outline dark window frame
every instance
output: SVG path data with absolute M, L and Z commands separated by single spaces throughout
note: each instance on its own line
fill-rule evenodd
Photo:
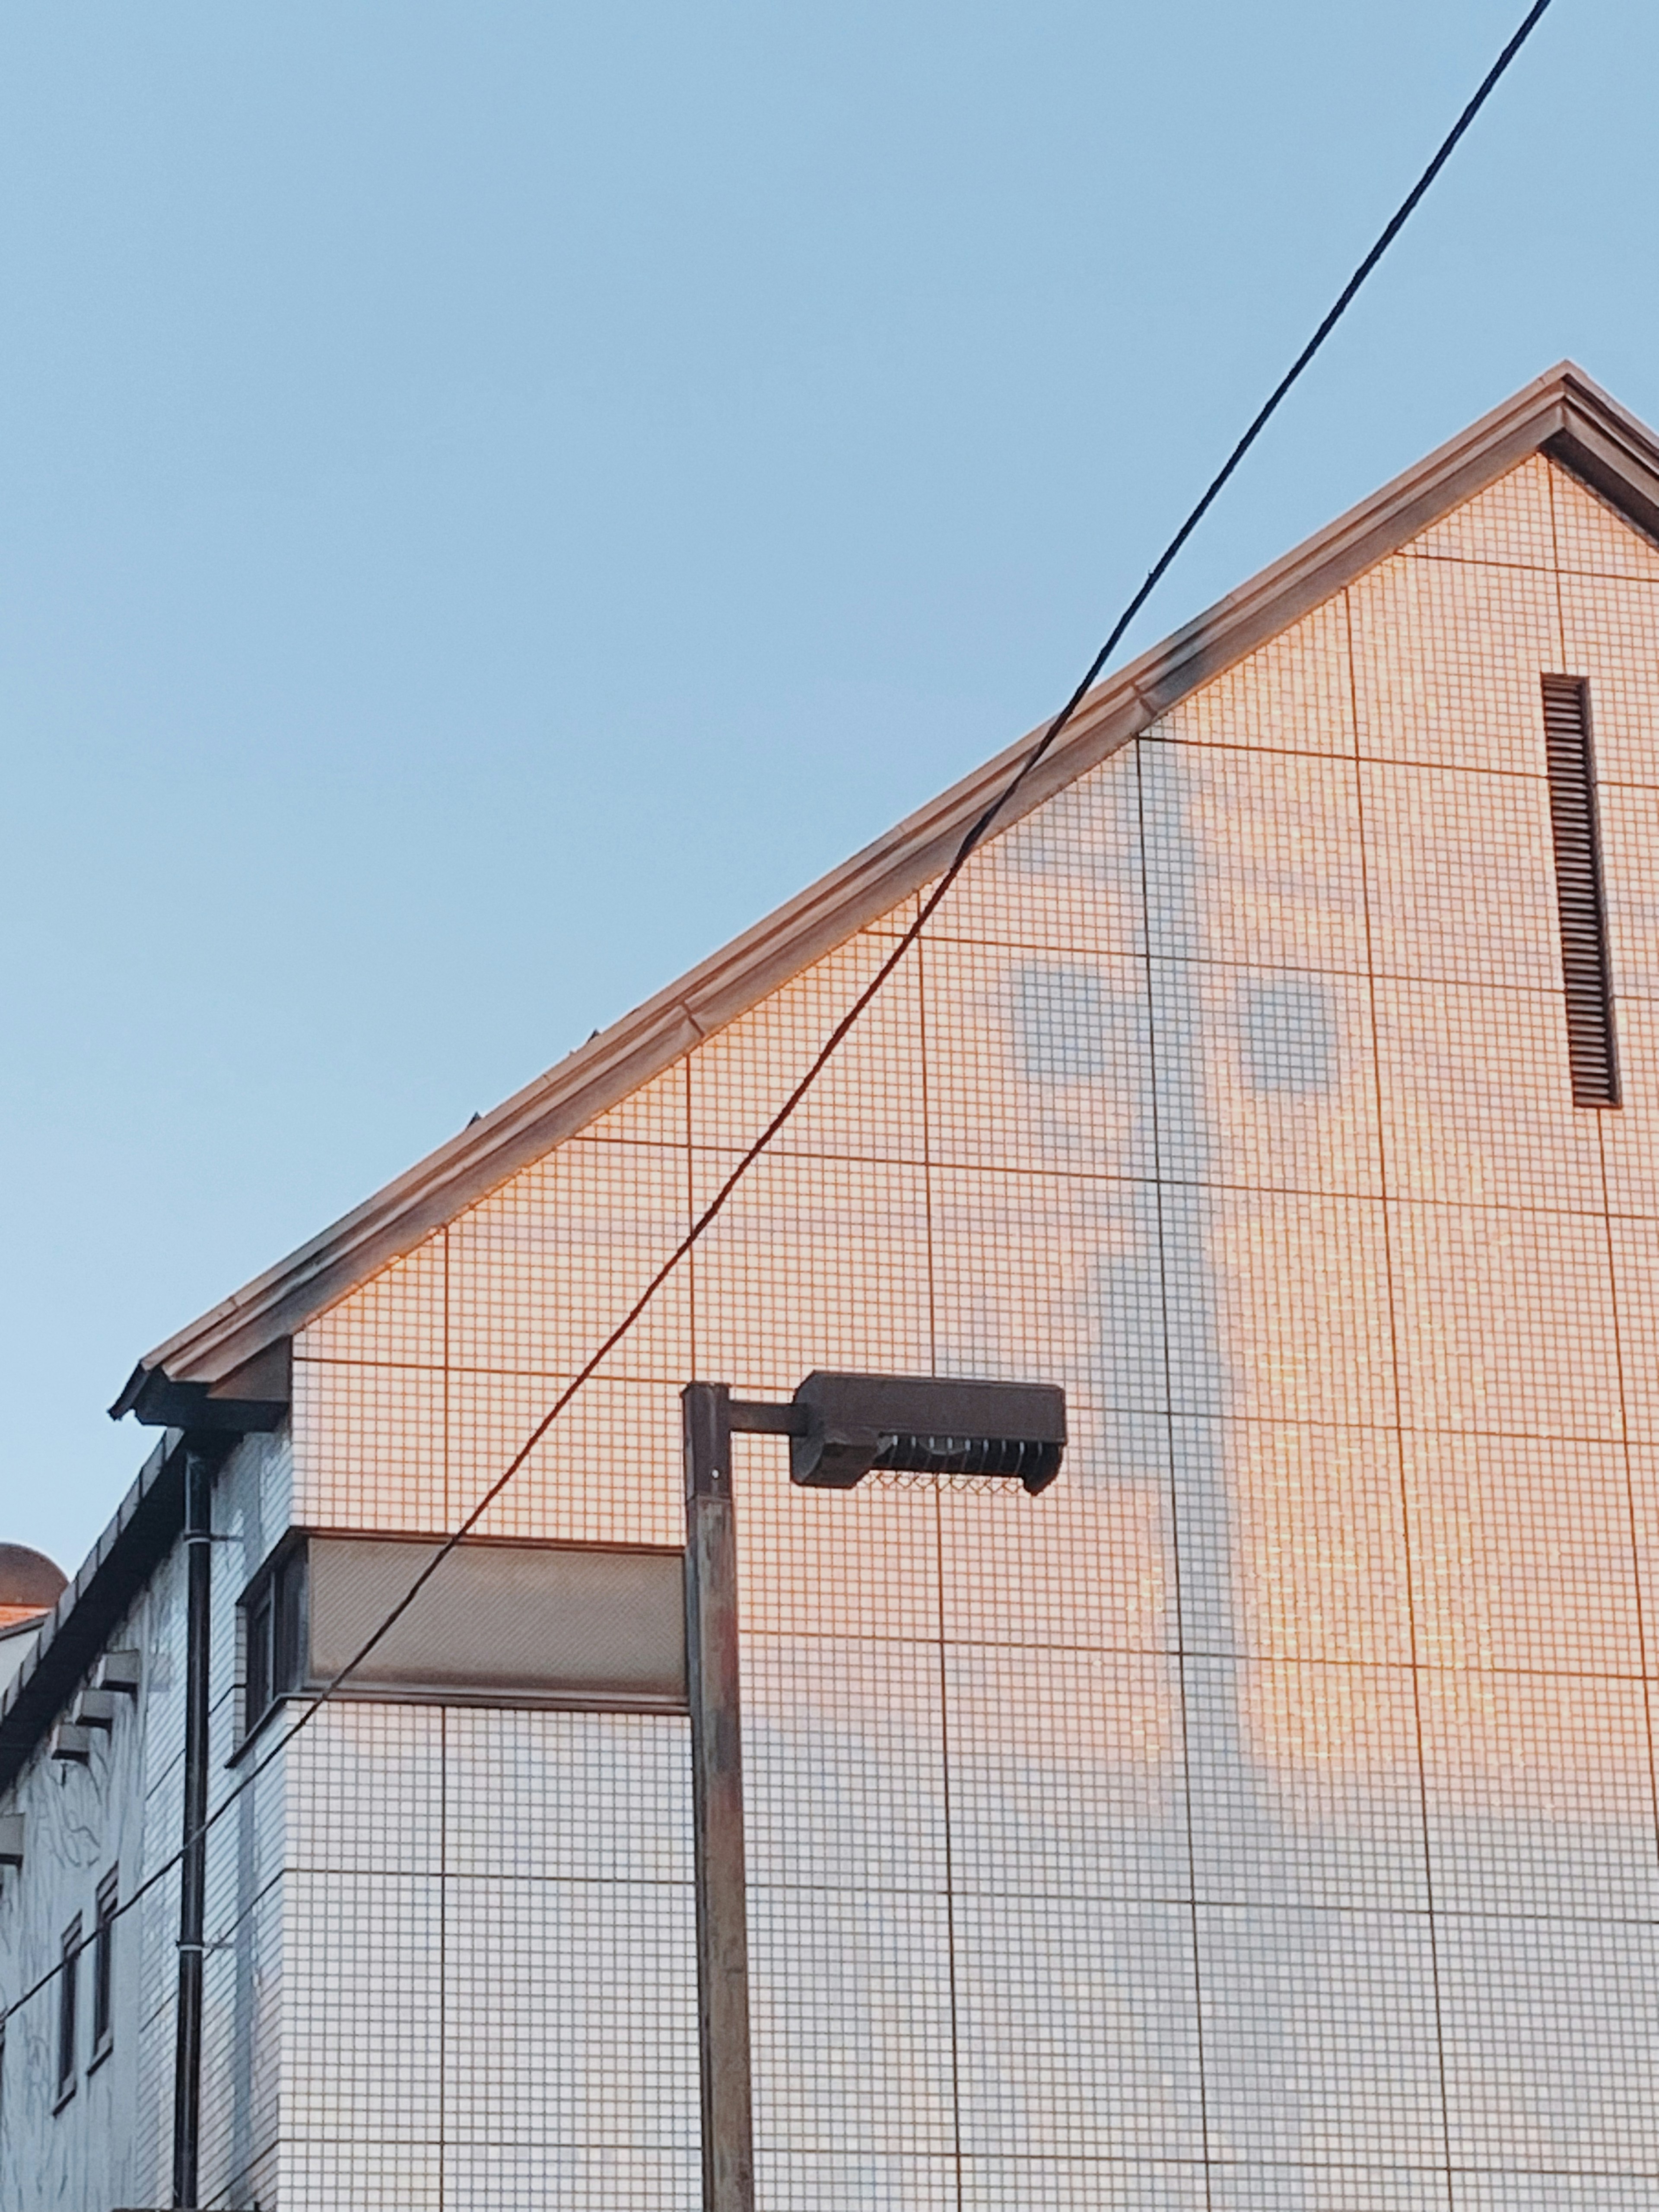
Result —
M 114 2041 L 114 1928 L 118 1903 L 118 1869 L 112 1869 L 100 1883 L 95 1896 L 93 1941 L 92 1998 L 92 2046 L 87 2069 L 89 2074 L 110 2055 Z
M 64 1931 L 61 1941 L 56 2057 L 56 2091 L 53 2112 L 61 2111 L 74 2095 L 78 2080 L 78 2030 L 79 1963 L 82 1947 L 82 1917 L 77 1913 Z
M 240 1740 L 237 1752 L 257 1734 L 272 1711 L 302 1686 L 309 1641 L 307 1550 L 304 1536 L 298 1534 L 280 1546 L 251 1580 L 240 1600 L 244 1662 Z

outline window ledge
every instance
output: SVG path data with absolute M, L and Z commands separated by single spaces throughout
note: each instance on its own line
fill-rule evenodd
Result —
M 226 1770 L 234 1770 L 243 1761 L 273 1717 L 284 1711 L 288 1704 L 304 1693 L 296 1689 L 280 1693 L 268 1703 L 244 1732 L 224 1762 Z

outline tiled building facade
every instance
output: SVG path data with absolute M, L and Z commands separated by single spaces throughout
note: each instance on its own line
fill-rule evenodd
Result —
M 684 1540 L 678 1393 L 692 1376 L 781 1397 L 815 1367 L 1063 1382 L 1072 1441 L 1051 1489 L 889 1476 L 844 1493 L 794 1489 L 775 1440 L 744 1439 L 738 1464 L 757 2203 L 767 2211 L 1606 2212 L 1659 2204 L 1659 1814 L 1651 1707 L 1659 1664 L 1659 548 L 1556 430 L 1562 390 L 1659 469 L 1629 420 L 1566 371 L 1522 395 L 1546 431 L 1469 434 L 1488 463 L 1409 479 L 1431 519 L 1275 588 L 1285 618 L 1165 703 L 1153 654 L 1033 806 L 985 846 L 843 1051 L 645 1319 L 526 1462 L 481 1534 L 670 1552 Z M 686 1720 L 678 1713 L 436 1695 L 334 1702 L 214 1828 L 209 1848 L 201 2203 L 231 2207 L 692 2212 L 701 2189 Z M 229 1452 L 216 1488 L 212 1796 L 246 1771 L 242 1592 L 289 1528 L 421 1533 L 454 1528 L 717 1188 L 926 895 L 925 838 L 909 885 L 713 1024 L 696 1014 L 606 1103 L 505 1174 L 437 1194 L 398 1255 L 272 1310 L 292 1348 L 291 1412 Z M 167 1550 L 104 1639 L 143 1654 L 143 1682 L 82 1762 L 31 1749 L 12 1784 L 28 1842 L 0 1890 L 0 1996 L 38 1975 L 110 1866 L 131 1886 L 177 1850 L 182 1550 Z M 64 2101 L 54 1991 L 12 2018 L 0 2087 L 0 2202 L 23 2208 L 168 2203 L 177 1876 L 117 1925 L 114 2053 Z M 1541 684 L 1552 674 L 1588 684 L 1620 1103 L 1574 1105 Z

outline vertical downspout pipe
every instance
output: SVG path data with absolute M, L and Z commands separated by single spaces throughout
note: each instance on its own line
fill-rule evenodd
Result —
M 211 1496 L 216 1457 L 187 1438 L 185 1445 L 183 1539 L 187 1589 L 183 1832 L 180 1887 L 173 2144 L 173 2204 L 176 2209 L 198 2207 L 203 2009 L 207 1799 L 208 1796 L 211 1607 Z

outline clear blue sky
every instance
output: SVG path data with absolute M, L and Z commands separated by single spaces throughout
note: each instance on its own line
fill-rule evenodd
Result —
M 8 1169 L 0 1534 L 78 1562 L 152 1440 L 102 1412 L 138 1355 L 1056 704 L 1173 524 L 1307 332 L 1521 15 L 1523 0 L 1394 0 L 1389 7 L 898 0 L 795 5 L 162 5 L 7 7 L 0 19 L 0 670 L 7 742 L 3 1088 Z M 1649 419 L 1659 418 L 1659 10 L 1634 0 L 1560 0 L 1391 260 L 1141 625 L 1146 645 L 1566 353 Z

